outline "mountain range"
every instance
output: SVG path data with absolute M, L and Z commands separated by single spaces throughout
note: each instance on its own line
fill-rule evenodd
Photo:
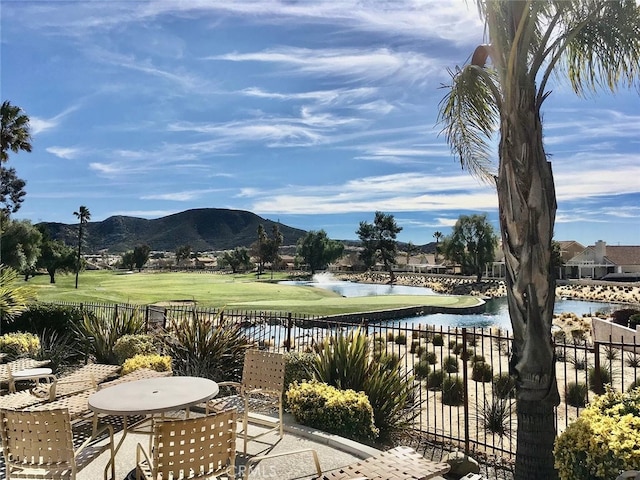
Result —
M 267 234 L 271 239 L 273 226 L 277 225 L 284 238 L 283 245 L 295 245 L 298 239 L 306 234 L 306 231 L 268 220 L 248 211 L 212 208 L 188 210 L 156 219 L 147 219 L 124 216 L 112 216 L 102 221 L 85 223 L 83 234 L 85 252 L 97 252 L 105 249 L 112 253 L 121 253 L 132 249 L 138 245 L 147 244 L 154 251 L 174 251 L 180 246 L 189 245 L 192 251 L 224 250 L 239 247 L 248 247 L 257 240 L 257 228 L 262 224 Z M 53 239 L 60 240 L 71 246 L 77 245 L 78 235 L 78 224 L 68 224 L 49 222 L 41 222 Z

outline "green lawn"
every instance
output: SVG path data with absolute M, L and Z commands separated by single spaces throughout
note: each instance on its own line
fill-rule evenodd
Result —
M 28 281 L 36 290 L 38 300 L 46 302 L 87 302 L 147 304 L 175 300 L 192 300 L 202 307 L 224 307 L 232 309 L 275 311 L 314 315 L 325 315 L 389 309 L 413 306 L 434 305 L 453 307 L 466 307 L 476 305 L 478 301 L 476 297 L 454 296 L 388 296 L 345 298 L 331 291 L 305 286 L 282 285 L 269 281 L 270 274 L 264 274 L 258 282 L 254 274 L 242 275 L 195 273 L 126 273 L 106 271 L 81 272 L 78 289 L 75 289 L 75 275 L 56 275 L 56 284 L 49 284 L 49 276 L 38 276 Z M 283 274 L 275 274 L 274 280 L 288 278 Z

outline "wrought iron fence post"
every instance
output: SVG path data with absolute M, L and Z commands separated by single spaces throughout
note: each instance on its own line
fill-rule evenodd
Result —
M 599 350 L 600 342 L 594 340 L 594 362 L 593 383 L 594 383 L 593 387 L 594 393 L 599 394 L 604 393 L 602 382 L 600 366 L 601 366 L 600 359 L 600 355 Z
M 470 451 L 469 415 L 468 381 L 468 362 L 466 361 L 467 355 L 467 331 L 466 327 L 462 327 L 462 344 L 463 386 L 463 400 L 464 422 L 464 433 L 465 455 L 469 455 Z
M 292 328 L 293 324 L 292 319 L 292 313 L 288 311 L 287 326 L 287 339 L 285 347 L 287 352 L 290 352 L 291 348 L 292 340 L 291 338 L 292 334 Z

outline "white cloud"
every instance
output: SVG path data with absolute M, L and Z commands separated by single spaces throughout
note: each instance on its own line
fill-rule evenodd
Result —
M 52 147 L 48 147 L 44 150 L 60 158 L 65 159 L 72 159 L 77 158 L 83 153 L 82 149 L 69 147 L 58 147 L 54 146 Z
M 166 200 L 183 202 L 198 199 L 209 193 L 215 192 L 222 191 L 221 189 L 205 189 L 201 190 L 195 190 L 178 192 L 174 192 L 158 194 L 145 195 L 140 197 L 141 199 L 146 200 Z
M 30 116 L 29 122 L 32 135 L 37 135 L 40 133 L 53 129 L 57 127 L 61 124 L 62 120 L 71 113 L 78 110 L 79 106 L 77 104 L 66 109 L 53 117 L 49 118 L 42 118 L 35 116 Z

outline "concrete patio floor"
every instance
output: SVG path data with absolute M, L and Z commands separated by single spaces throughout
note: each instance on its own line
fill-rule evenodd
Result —
M 285 435 L 281 440 L 277 433 L 269 433 L 257 440 L 249 442 L 246 455 L 242 453 L 243 441 L 239 436 L 237 444 L 238 453 L 236 459 L 236 479 L 242 479 L 245 471 L 244 467 L 247 459 L 253 456 L 311 448 L 317 451 L 322 470 L 326 471 L 342 467 L 378 453 L 378 450 L 359 443 L 296 424 L 290 416 L 285 415 Z M 250 480 L 297 480 L 314 478 L 315 469 L 311 453 L 303 453 L 295 455 L 280 457 L 260 462 L 250 475 Z M 135 455 L 137 442 L 142 444 L 148 450 L 149 436 L 139 433 L 129 433 L 116 457 L 116 480 L 124 480 L 135 467 Z M 102 480 L 110 454 L 106 449 L 78 473 L 77 480 Z M 255 424 L 249 424 L 250 434 L 256 434 L 263 428 Z M 117 431 L 115 438 L 117 444 L 122 435 L 122 431 Z

